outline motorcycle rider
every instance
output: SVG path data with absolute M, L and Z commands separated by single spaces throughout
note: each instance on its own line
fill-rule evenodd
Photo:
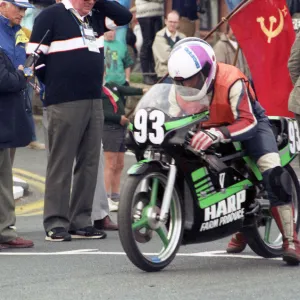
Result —
M 271 212 L 283 237 L 283 260 L 291 265 L 298 265 L 300 261 L 300 246 L 294 220 L 294 207 L 292 203 L 292 180 L 288 172 L 282 167 L 275 138 L 265 111 L 259 103 L 253 90 L 246 76 L 236 67 L 216 62 L 215 53 L 211 46 L 203 40 L 196 38 L 185 38 L 176 44 L 171 53 L 168 62 L 168 71 L 175 84 L 175 91 L 171 106 L 173 112 L 183 111 L 189 114 L 195 113 L 196 102 L 205 97 L 210 98 L 210 119 L 202 124 L 200 130 L 193 135 L 190 144 L 195 151 L 202 151 L 219 142 L 240 141 L 248 153 L 256 162 L 263 176 L 263 182 L 268 194 L 271 206 Z M 246 241 L 242 233 L 237 233 L 232 237 L 226 252 L 235 253 L 242 252 L 246 246 Z M 185 89 L 181 86 L 198 89 L 196 94 L 185 93 Z

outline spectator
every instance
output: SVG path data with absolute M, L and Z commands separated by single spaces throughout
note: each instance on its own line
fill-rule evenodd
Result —
M 109 210 L 110 212 L 109 206 L 108 199 L 106 191 L 104 184 L 104 171 L 103 144 L 101 147 L 101 151 L 98 169 L 97 181 L 94 198 L 93 204 L 92 217 L 93 223 L 95 228 L 101 230 L 118 230 L 118 225 L 113 222 L 112 221 L 109 215 Z
M 179 24 L 180 31 L 188 37 L 192 37 L 195 36 L 196 29 L 197 25 L 197 21 L 199 20 L 197 12 L 198 10 L 198 1 L 196 0 L 173 0 L 173 4 L 172 9 L 178 11 L 181 17 L 180 22 L 180 26 Z
M 136 47 L 138 58 L 140 55 L 141 50 L 143 43 L 143 38 L 142 34 L 141 27 L 136 17 L 136 6 L 133 6 L 130 11 L 132 12 L 133 16 L 131 23 L 132 24 L 130 24 L 134 34 L 135 34 L 136 38 L 135 49 Z
M 138 95 L 142 95 L 143 91 L 142 89 L 117 85 L 116 83 L 111 82 L 105 84 L 103 88 L 103 106 L 105 119 L 104 124 L 103 141 L 103 145 L 105 160 L 105 168 L 104 172 L 105 182 L 105 188 L 108 194 L 108 200 L 110 211 L 117 211 L 120 196 L 119 194 L 121 174 L 124 166 L 125 140 L 126 128 L 129 122 L 128 118 L 125 115 L 125 107 L 126 103 L 125 96 Z
M 105 40 L 104 44 L 105 48 L 105 66 L 106 70 L 105 81 L 109 82 L 113 81 L 119 85 L 128 85 L 130 81 L 131 66 L 134 64 L 129 54 L 127 49 L 127 45 L 115 40 L 115 31 L 113 30 L 105 33 Z
M 50 27 L 51 30 L 42 43 L 40 58 L 37 63 L 38 65 L 45 64 L 45 67 L 38 70 L 37 75 L 41 82 L 45 84 L 45 105 L 47 109 L 49 153 L 46 180 L 44 216 L 44 225 L 47 241 L 69 241 L 73 238 L 86 239 L 99 239 L 107 237 L 105 233 L 92 227 L 91 215 L 98 169 L 103 122 L 103 113 L 101 97 L 104 59 L 104 43 L 102 35 L 105 31 L 113 29 L 116 25 L 125 25 L 131 21 L 131 13 L 115 1 L 75 0 L 63 0 L 62 3 L 55 4 L 43 10 L 36 18 L 27 52 L 32 52 Z M 70 192 L 74 159 L 76 159 L 73 176 L 72 194 L 70 198 Z
M 9 6 L 5 4 L 14 3 L 22 3 L 18 1 L 8 0 L 6 1 L 1 1 L 0 20 L 0 45 L 17 70 L 18 65 L 24 65 L 26 57 L 26 53 L 24 47 L 28 40 L 25 33 L 22 30 L 20 23 L 25 14 L 25 10 L 17 12 L 16 5 Z M 30 120 L 33 127 L 33 136 L 31 141 L 28 146 L 37 149 L 43 149 L 43 145 L 37 142 L 35 134 L 34 122 L 32 114 L 30 108 L 30 114 L 28 114 L 28 119 Z M 10 155 L 12 164 L 13 164 L 16 150 L 16 148 L 10 148 Z M 25 92 L 29 98 L 29 91 L 31 91 L 27 89 L 23 91 Z M 33 8 L 32 4 L 29 8 Z
M 141 67 L 143 74 L 143 82 L 150 85 L 154 84 L 156 81 L 154 66 L 154 62 L 152 50 L 152 45 L 155 38 L 156 33 L 162 28 L 162 17 L 164 14 L 164 1 L 162 0 L 151 1 L 143 0 L 136 0 L 136 16 L 141 27 L 142 34 L 143 38 L 143 44 L 141 50 L 140 59 L 141 63 Z
M 31 141 L 32 132 L 25 108 L 27 107 L 26 103 L 26 95 L 24 92 L 26 89 L 26 78 L 24 74 L 22 65 L 18 66 L 18 71 L 14 66 L 11 59 L 6 53 L 6 51 L 0 46 L 0 142 L 0 235 L 0 249 L 11 248 L 24 248 L 33 247 L 33 242 L 19 237 L 14 229 L 16 220 L 15 211 L 15 203 L 13 195 L 11 158 L 10 160 L 9 148 L 17 146 L 25 146 Z M 1 44 L 4 32 L 4 30 L 14 35 L 19 29 L 19 25 L 26 8 L 33 6 L 25 0 L 10 3 L 7 1 L 0 1 Z M 14 47 L 14 42 L 12 45 L 8 39 L 6 42 L 10 47 Z
M 116 30 L 116 40 L 117 40 L 123 44 L 127 45 L 126 44 L 126 35 L 128 27 L 128 25 L 120 27 L 119 26 Z M 130 9 L 131 5 L 131 0 L 118 0 L 119 3 L 128 9 Z
M 226 33 L 221 35 L 220 40 L 215 44 L 214 49 L 217 61 L 220 62 L 227 64 L 234 65 L 238 68 L 251 80 L 251 76 L 249 68 L 246 59 L 243 54 L 241 49 L 238 49 L 238 44 L 232 30 L 231 29 L 229 25 L 227 27 Z M 237 59 L 236 59 L 236 55 L 238 55 Z M 236 60 L 236 64 L 235 65 L 235 60 Z M 239 51 L 238 53 L 236 52 Z
M 292 47 L 290 57 L 288 62 L 288 66 L 290 74 L 291 79 L 294 85 L 294 88 L 291 93 L 289 98 L 288 107 L 291 112 L 295 113 L 295 116 L 300 126 L 300 84 L 299 86 L 300 78 L 300 32 L 298 32 L 294 43 Z
M 132 22 L 131 20 L 130 26 L 127 31 L 126 39 L 130 54 L 133 59 L 134 63 L 132 70 L 136 72 L 141 72 L 140 60 L 140 56 L 141 48 L 143 43 L 143 39 L 142 35 L 141 28 L 136 17 L 136 8 L 135 6 L 130 9 L 130 11 L 133 15 Z
M 295 13 L 300 13 L 300 1 L 298 0 L 287 0 L 287 3 L 289 11 L 292 17 Z
M 155 63 L 155 70 L 159 80 L 169 72 L 167 66 L 169 55 L 174 45 L 180 40 L 186 36 L 178 31 L 180 17 L 177 11 L 171 11 L 167 16 L 165 21 L 166 27 L 161 30 L 157 33 L 152 47 Z

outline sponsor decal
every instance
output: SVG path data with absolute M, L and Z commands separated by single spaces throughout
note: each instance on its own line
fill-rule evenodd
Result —
M 184 50 L 190 55 L 193 60 L 195 64 L 197 69 L 199 69 L 201 67 L 199 61 L 193 52 L 187 47 L 185 47 Z
M 212 229 L 235 221 L 244 217 L 244 208 L 242 208 L 242 203 L 246 202 L 246 192 L 247 191 L 243 190 L 215 204 L 204 209 L 204 220 L 205 222 L 201 224 L 200 231 L 204 231 Z

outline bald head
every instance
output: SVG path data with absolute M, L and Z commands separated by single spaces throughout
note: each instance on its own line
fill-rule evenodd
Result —
M 165 21 L 167 27 L 169 31 L 173 34 L 175 34 L 179 26 L 180 15 L 179 14 L 177 11 L 171 11 L 167 16 L 167 17 Z

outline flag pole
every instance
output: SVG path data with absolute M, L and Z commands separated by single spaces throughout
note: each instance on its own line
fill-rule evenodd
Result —
M 241 9 L 242 9 L 243 6 L 251 2 L 253 0 L 243 0 L 240 4 L 235 7 L 227 16 L 222 18 L 220 22 L 202 39 L 206 40 L 216 31 L 226 22 L 230 20 L 231 17 Z M 163 81 L 169 76 L 169 73 L 165 74 L 157 83 L 161 83 Z

